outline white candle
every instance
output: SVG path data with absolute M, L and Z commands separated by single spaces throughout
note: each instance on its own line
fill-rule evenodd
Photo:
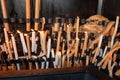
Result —
M 56 58 L 55 57 L 54 49 L 51 49 L 52 58 Z M 55 61 L 53 62 L 54 68 L 56 68 Z
M 14 36 L 12 34 L 11 40 L 12 38 L 12 43 L 14 51 L 16 61 L 17 59 L 18 61 L 18 54 L 16 44 Z M 20 65 L 21 64 L 17 63 L 17 70 L 20 70 Z
M 70 33 L 71 35 L 70 31 L 70 27 L 71 26 L 67 25 L 67 48 L 69 45 L 69 41 L 71 40 L 71 36 Z
M 12 43 L 14 51 L 16 61 L 17 59 L 18 61 L 18 54 L 16 44 L 14 36 L 12 34 L 11 40 L 12 38 Z
M 61 52 L 59 50 L 56 54 L 55 61 L 57 67 L 60 68 L 62 63 L 61 60 L 62 60 L 61 56 Z
M 4 34 L 6 43 L 7 42 L 9 41 L 8 34 L 6 28 L 4 28 Z
M 45 62 L 42 62 L 41 63 L 41 69 L 44 69 L 45 65 Z M 46 61 L 46 57 L 43 56 L 42 59 L 45 61 Z
M 26 39 L 27 46 L 28 52 L 28 58 L 30 59 L 31 58 L 31 54 L 30 45 L 30 37 L 26 34 L 25 33 Z
M 40 41 L 42 47 L 44 35 L 44 31 L 40 31 Z
M 36 69 L 38 70 L 39 68 L 38 62 L 35 62 Z
M 19 30 L 18 32 L 20 36 L 20 38 L 22 45 L 24 54 L 25 53 L 27 53 L 27 49 L 25 41 L 23 34 L 23 32 L 22 34 Z
M 113 69 L 116 64 L 114 61 L 113 65 L 111 60 L 109 60 L 108 65 L 109 77 L 113 77 Z
M 46 55 L 46 42 L 47 30 L 46 32 L 42 31 L 40 31 L 40 41 L 43 53 L 44 54 Z
M 51 38 L 48 39 L 47 48 L 47 58 L 50 58 L 50 54 L 51 44 Z M 49 66 L 49 62 L 47 60 L 46 65 L 46 70 Z
M 100 48 L 102 43 L 103 37 L 103 35 L 100 35 L 100 38 L 97 49 L 92 61 L 92 63 L 94 63 L 96 59 L 96 58 L 99 54 Z
M 101 34 L 100 39 L 98 46 L 100 49 L 102 42 L 103 38 L 103 34 L 102 36 Z
M 103 53 L 102 57 L 103 59 L 107 51 L 108 47 L 106 46 Z
M 5 43 L 3 43 L 3 46 L 6 53 L 8 53 L 7 47 Z
M 114 39 L 116 35 L 118 29 L 119 21 L 119 16 L 117 16 L 116 21 L 114 33 L 113 32 L 111 43 L 111 48 L 112 48 L 114 43 Z
M 32 31 L 32 44 L 31 51 L 34 52 L 35 52 L 35 47 L 36 43 L 35 38 L 35 31 Z

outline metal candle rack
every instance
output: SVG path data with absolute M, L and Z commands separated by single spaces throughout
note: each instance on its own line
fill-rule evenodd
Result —
M 19 30 L 13 30 L 17 32 L 11 33 L 6 33 L 5 27 L 4 30 L 4 35 L 8 35 L 9 42 L 11 54 L 13 59 L 10 59 L 10 55 L 8 53 L 7 45 L 5 41 L 3 42 L 1 42 L 1 71 L 3 67 L 3 66 L 7 68 L 8 71 L 12 69 L 14 70 L 35 69 L 39 69 L 58 68 L 72 67 L 81 66 L 93 66 L 99 70 L 101 71 L 108 69 L 108 71 L 115 69 L 119 67 L 119 42 L 119 36 L 117 37 L 115 37 L 114 42 L 113 49 L 110 47 L 111 39 L 113 37 L 109 36 L 100 35 L 100 38 L 97 43 L 95 43 L 92 47 L 94 48 L 88 47 L 90 46 L 92 42 L 94 42 L 97 36 L 96 37 L 94 33 L 83 32 L 81 31 L 78 32 L 78 38 L 76 38 L 76 34 L 75 29 L 73 26 L 74 24 L 69 23 L 71 22 L 66 23 L 67 21 L 62 25 L 59 26 L 59 30 L 57 31 L 55 30 L 54 32 L 54 24 L 55 26 L 56 22 L 53 23 L 51 18 L 51 20 L 49 24 L 46 23 L 44 27 L 44 30 L 41 31 L 41 30 L 36 31 L 32 29 L 28 32 L 22 32 Z M 107 68 L 108 63 L 109 64 L 111 64 L 112 68 Z M 105 63 L 109 55 L 110 56 L 111 56 L 106 64 Z M 59 20 L 57 23 L 61 24 L 60 21 L 63 18 L 59 18 Z M 115 73 L 110 73 L 111 78 Z M 41 22 L 43 18 L 40 18 L 40 20 Z M 16 27 L 20 25 L 18 23 Z M 63 28 L 66 27 L 66 30 Z M 69 26 L 72 25 L 72 27 Z M 82 19 L 80 22 L 81 23 Z M 63 26 L 66 25 L 68 26 Z M 34 51 L 33 49 L 34 47 Z
M 26 13 L 26 22 L 21 18 L 11 18 L 10 20 L 11 24 L 10 26 L 14 26 L 17 27 L 13 29 L 16 29 L 10 31 L 9 27 L 8 17 L 7 14 L 4 0 L 1 0 L 2 7 L 3 14 L 4 22 L 3 20 L 4 26 L 3 30 L 4 32 L 1 36 L 0 49 L 1 47 L 0 54 L 0 69 L 1 71 L 22 70 L 28 69 L 30 70 L 34 69 L 38 70 L 38 69 L 59 68 L 73 67 L 88 66 L 92 66 L 100 71 L 104 71 L 109 74 L 110 77 L 120 76 L 120 72 L 119 68 L 120 66 L 119 62 L 120 58 L 119 52 L 120 46 L 120 40 L 119 36 L 116 36 L 119 22 L 119 18 L 117 15 L 116 21 L 110 21 L 106 26 L 105 30 L 98 34 L 92 32 L 82 31 L 79 29 L 82 27 L 81 24 L 85 24 L 86 20 L 85 19 L 81 19 L 78 17 L 74 19 L 72 18 L 68 18 L 56 17 L 55 19 L 51 19 L 45 20 L 45 17 L 39 18 L 39 10 L 37 11 L 38 6 L 36 6 L 35 13 L 35 18 L 36 19 L 31 19 L 30 14 L 30 2 L 28 1 L 26 5 L 26 11 L 28 11 L 28 13 Z M 112 30 L 113 35 L 105 35 L 110 33 L 111 29 L 112 28 L 113 28 L 113 32 Z M 32 20 L 33 20 L 35 24 L 33 28 L 31 21 Z M 36 0 L 36 5 L 39 5 L 39 0 Z M 99 24 L 103 25 L 106 23 L 102 22 Z M 26 31 L 24 28 L 26 25 Z M 113 27 L 114 25 L 115 23 L 115 27 Z

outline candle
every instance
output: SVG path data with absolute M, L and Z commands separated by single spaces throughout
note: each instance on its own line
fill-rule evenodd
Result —
M 3 17 L 5 19 L 9 18 L 8 17 L 8 13 L 7 15 L 8 11 L 7 13 L 6 2 L 6 0 L 1 0 L 1 5 Z M 4 25 L 6 29 L 6 31 L 10 31 L 9 27 L 9 23 L 8 22 L 4 22 Z
M 109 77 L 113 77 L 113 69 L 116 64 L 115 61 L 112 65 L 112 60 L 109 60 L 108 65 Z
M 8 36 L 8 34 L 6 28 L 4 28 L 4 32 L 5 40 L 7 46 L 10 59 L 13 59 L 11 50 L 10 46 L 10 42 Z
M 52 58 L 56 58 L 55 57 L 54 49 L 51 49 L 51 52 Z M 56 66 L 55 61 L 53 62 L 54 68 L 56 68 Z
M 113 32 L 111 43 L 111 49 L 114 43 L 114 39 L 116 35 L 118 29 L 119 21 L 119 16 L 117 16 L 116 21 L 114 33 Z
M 35 5 L 35 19 L 39 19 L 39 14 L 40 16 L 39 12 L 40 14 L 40 8 L 41 4 L 40 6 L 41 0 L 36 0 Z M 39 23 L 37 22 L 35 22 L 35 23 L 34 27 L 35 25 L 34 29 L 37 30 L 38 30 L 38 27 Z
M 15 59 L 18 60 L 18 54 L 17 50 L 16 43 L 15 39 L 13 35 L 11 35 L 12 37 L 11 36 L 13 48 L 14 49 Z M 20 70 L 20 65 L 21 64 L 17 63 L 17 70 Z
M 4 34 L 6 43 L 7 42 L 9 41 L 8 34 L 6 28 L 4 28 Z
M 77 59 L 78 53 L 79 42 L 79 38 L 76 38 L 75 48 L 75 52 L 74 57 L 76 57 Z M 78 60 L 74 60 L 74 66 L 77 65 L 78 65 Z
M 63 31 L 59 31 L 58 34 L 57 44 L 56 51 L 57 54 L 57 50 L 58 52 L 60 48 L 60 39 L 62 32 Z
M 42 29 L 40 30 L 44 30 L 45 20 L 44 16 L 43 18 L 42 16 Z
M 30 6 L 30 0 L 26 0 L 26 19 L 30 19 L 30 15 L 31 16 L 30 14 L 31 13 L 30 9 L 31 11 Z M 26 25 L 26 31 L 30 31 L 30 22 L 27 22 Z
M 71 40 L 71 36 L 70 33 L 71 35 L 70 27 L 71 26 L 67 25 L 67 48 L 69 45 L 69 41 Z
M 77 57 L 78 53 L 77 55 L 78 51 L 79 42 L 79 38 L 76 38 L 75 49 L 75 57 Z
M 78 38 L 79 27 L 79 23 L 80 19 L 77 15 L 76 26 L 76 38 Z
M 16 42 L 14 37 L 13 34 L 11 38 L 12 42 L 13 48 L 14 49 L 15 59 L 18 60 L 18 55 L 17 51 Z
M 99 54 L 100 48 L 102 43 L 103 37 L 103 35 L 100 35 L 100 38 L 97 49 L 93 58 L 92 62 L 93 64 L 96 60 L 96 58 Z
M 31 54 L 30 45 L 30 37 L 26 34 L 25 33 L 26 39 L 27 46 L 28 52 L 28 58 L 30 59 L 31 58 Z
M 81 57 L 85 56 L 84 55 L 84 53 L 87 48 L 88 35 L 87 31 L 86 33 L 85 31 L 85 40 L 83 46 Z
M 25 53 L 27 53 L 27 49 L 25 41 L 25 40 L 23 35 L 24 34 L 19 31 L 16 31 L 19 33 L 21 42 L 22 44 L 24 54 Z
M 41 69 L 44 69 L 45 65 L 45 62 L 42 62 L 41 63 Z M 46 61 L 46 57 L 43 56 L 42 59 L 45 61 Z
M 40 34 L 40 41 L 43 53 L 42 56 L 45 55 L 46 55 L 46 43 L 47 31 L 43 32 L 45 31 L 41 31 L 39 32 Z M 40 56 L 41 56 L 41 55 L 40 54 Z
M 50 54 L 51 44 L 51 38 L 49 37 L 47 45 L 47 58 L 50 58 Z M 49 62 L 47 60 L 46 65 L 46 70 L 49 66 Z
M 36 39 L 35 35 L 35 31 L 32 31 L 32 41 L 31 45 L 32 43 L 31 51 L 34 52 L 35 52 L 35 48 L 36 42 L 35 37 Z
M 65 63 L 66 55 L 63 55 L 62 58 L 62 68 L 66 67 L 65 66 Z
M 25 33 L 26 39 L 27 46 L 28 52 L 28 58 L 31 59 L 31 55 L 30 44 L 30 37 L 26 34 Z M 29 70 L 32 70 L 32 64 L 33 63 L 29 62 Z
M 6 53 L 8 53 L 7 47 L 5 43 L 3 43 L 3 46 Z
M 106 46 L 103 53 L 102 57 L 103 59 L 107 51 L 108 47 Z
M 61 60 L 62 60 L 61 56 L 61 52 L 59 51 L 58 50 L 55 57 L 55 61 L 56 67 L 60 68 L 62 63 Z
M 44 31 L 39 31 L 40 35 L 40 41 L 42 47 L 43 41 Z

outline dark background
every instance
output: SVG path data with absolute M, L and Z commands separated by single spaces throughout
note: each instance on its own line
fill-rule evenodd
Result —
M 41 0 L 42 2 L 41 7 L 41 11 L 40 16 L 45 16 L 46 18 L 59 16 L 68 17 L 74 17 L 78 16 L 87 18 L 88 17 L 92 15 L 97 14 L 97 10 L 98 0 Z M 118 14 L 120 17 L 120 0 L 103 0 L 103 2 L 102 15 L 103 15 L 111 19 L 115 19 L 115 18 Z M 8 14 L 9 12 L 9 17 L 15 16 L 13 14 L 14 10 L 17 14 L 17 17 L 21 17 L 25 18 L 25 0 L 6 0 L 7 4 Z M 32 18 L 34 18 L 34 6 L 35 0 L 31 0 L 31 6 L 32 6 L 31 10 Z M 0 18 L 2 18 L 1 7 L 0 5 Z

